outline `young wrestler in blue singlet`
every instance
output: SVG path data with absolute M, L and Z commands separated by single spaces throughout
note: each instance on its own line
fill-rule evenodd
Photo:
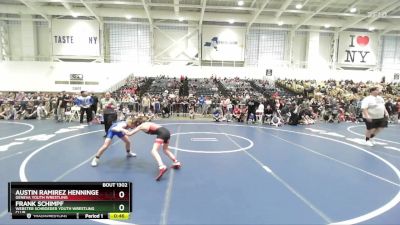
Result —
M 132 119 L 128 119 L 125 121 L 118 122 L 113 124 L 108 131 L 106 138 L 103 145 L 100 147 L 96 154 L 95 158 L 92 160 L 91 165 L 95 167 L 96 166 L 98 165 L 100 157 L 111 144 L 112 142 L 112 137 L 117 136 L 124 141 L 127 155 L 127 157 L 135 157 L 136 155 L 137 154 L 131 152 L 130 150 L 130 146 L 131 144 L 126 134 L 129 132 L 127 129 L 131 129 L 135 127 L 133 123 Z

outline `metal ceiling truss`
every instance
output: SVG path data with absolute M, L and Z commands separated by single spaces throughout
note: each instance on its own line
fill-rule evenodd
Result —
M 206 8 L 207 0 L 202 0 L 202 5 L 200 17 L 199 24 L 199 26 L 201 26 L 203 22 L 205 10 Z
M 335 0 L 329 0 L 327 1 L 326 1 L 314 12 L 308 15 L 299 23 L 294 27 L 294 30 L 297 30 L 299 28 L 311 19 L 317 14 L 330 4 L 334 1 L 337 1 Z
M 90 13 L 91 15 L 95 17 L 97 21 L 101 24 L 102 23 L 102 19 L 95 13 L 92 7 L 83 0 L 80 0 L 80 1 Z
M 149 21 L 151 27 L 153 27 L 153 19 L 152 19 L 149 7 L 146 2 L 146 0 L 142 0 L 143 5 L 147 18 Z
M 271 0 L 264 0 L 264 1 L 263 5 L 260 8 L 253 16 L 249 23 L 247 25 L 247 30 L 246 28 L 247 32 L 248 32 L 251 26 L 256 20 L 261 13 Z
M 279 19 L 279 18 L 286 9 L 287 11 L 288 6 L 292 3 L 293 0 L 286 0 L 282 5 L 280 9 L 280 11 L 276 12 L 275 17 L 275 18 Z
M 360 18 L 358 18 L 354 20 L 350 21 L 345 25 L 341 27 L 338 31 L 343 31 L 349 28 L 350 28 L 355 25 L 366 19 L 371 17 L 371 15 L 377 14 L 381 12 L 388 7 L 389 7 L 397 2 L 397 0 L 394 0 L 374 10 L 369 14 Z
M 399 29 L 395 24 L 400 24 L 399 8 L 400 4 L 399 0 L 382 0 L 378 2 L 359 0 L 355 0 L 347 4 L 341 0 L 330 0 L 322 1 L 302 0 L 303 9 L 294 9 L 294 5 L 301 2 L 297 0 L 258 0 L 245 0 L 244 6 L 237 6 L 228 1 L 208 0 L 202 0 L 194 4 L 185 4 L 185 1 L 179 0 L 153 2 L 149 0 L 140 0 L 132 1 L 124 0 L 120 1 L 104 0 L 19 0 L 14 3 L 4 0 L 0 0 L 0 13 L 5 15 L 9 14 L 28 15 L 39 15 L 49 22 L 52 16 L 71 16 L 75 13 L 81 16 L 95 17 L 100 22 L 106 18 L 123 18 L 130 14 L 134 18 L 140 18 L 147 19 L 152 27 L 155 20 L 174 21 L 181 19 L 188 21 L 195 21 L 200 27 L 206 21 L 210 23 L 226 23 L 233 18 L 235 23 L 245 24 L 248 31 L 255 23 L 275 25 L 280 22 L 297 30 L 304 25 L 312 27 L 322 27 L 326 24 L 341 31 L 351 28 L 366 29 L 371 26 L 386 33 Z M 357 12 L 351 13 L 350 8 L 357 7 Z M 9 20 L 4 15 L 0 20 Z
M 41 12 L 36 6 L 26 0 L 20 0 L 20 2 L 21 2 L 36 13 L 43 17 L 45 19 L 50 23 L 50 18 L 46 15 Z
M 198 29 L 193 29 L 192 31 L 188 33 L 184 36 L 177 40 L 172 39 L 173 41 L 173 43 L 166 48 L 164 49 L 156 55 L 155 56 L 156 59 L 163 55 L 163 54 L 167 52 L 174 47 L 175 47 L 175 45 L 183 41 L 184 40 L 186 40 L 191 37 L 198 32 Z

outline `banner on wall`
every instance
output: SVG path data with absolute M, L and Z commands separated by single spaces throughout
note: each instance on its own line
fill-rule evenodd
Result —
M 202 60 L 207 60 L 230 61 L 244 61 L 244 50 L 245 30 L 244 28 L 226 27 L 220 27 L 204 26 L 202 36 Z
M 100 28 L 99 23 L 95 20 L 83 20 L 61 19 L 52 19 L 52 36 L 53 56 L 100 56 Z
M 377 34 L 365 32 L 341 32 L 339 36 L 338 57 L 338 64 L 344 64 L 347 66 L 351 65 L 356 66 L 371 66 L 376 65 L 377 61 L 376 59 L 377 55 L 378 47 L 378 38 Z
M 70 74 L 70 80 L 78 80 L 83 81 L 83 74 Z

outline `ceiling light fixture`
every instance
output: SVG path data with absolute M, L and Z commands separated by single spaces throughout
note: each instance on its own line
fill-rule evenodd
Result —
M 300 9 L 304 6 L 301 4 L 296 4 L 295 7 L 296 9 Z
M 278 26 L 282 26 L 283 24 L 282 20 L 281 22 L 280 20 L 278 23 Z
M 183 17 L 179 17 L 178 19 L 181 23 L 184 19 Z
M 373 27 L 369 27 L 368 30 L 371 31 L 375 30 L 375 28 Z
M 244 5 L 244 1 L 239 1 L 237 2 L 238 6 L 243 6 Z
M 324 27 L 326 28 L 330 28 L 330 25 L 329 24 L 325 24 Z
M 357 10 L 358 9 L 354 7 L 353 6 L 350 10 L 351 13 L 355 13 Z
M 130 20 L 132 17 L 131 15 L 126 15 L 126 19 Z
M 235 20 L 231 19 L 227 21 L 231 24 L 235 23 L 234 22 L 234 21 Z

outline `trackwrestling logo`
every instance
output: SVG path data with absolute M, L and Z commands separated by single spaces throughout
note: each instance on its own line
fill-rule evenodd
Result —
M 239 43 L 236 41 L 229 41 L 219 40 L 218 37 L 213 37 L 211 40 L 211 42 L 205 42 L 204 45 L 206 47 L 213 47 L 217 52 L 218 50 L 218 45 L 236 45 Z

